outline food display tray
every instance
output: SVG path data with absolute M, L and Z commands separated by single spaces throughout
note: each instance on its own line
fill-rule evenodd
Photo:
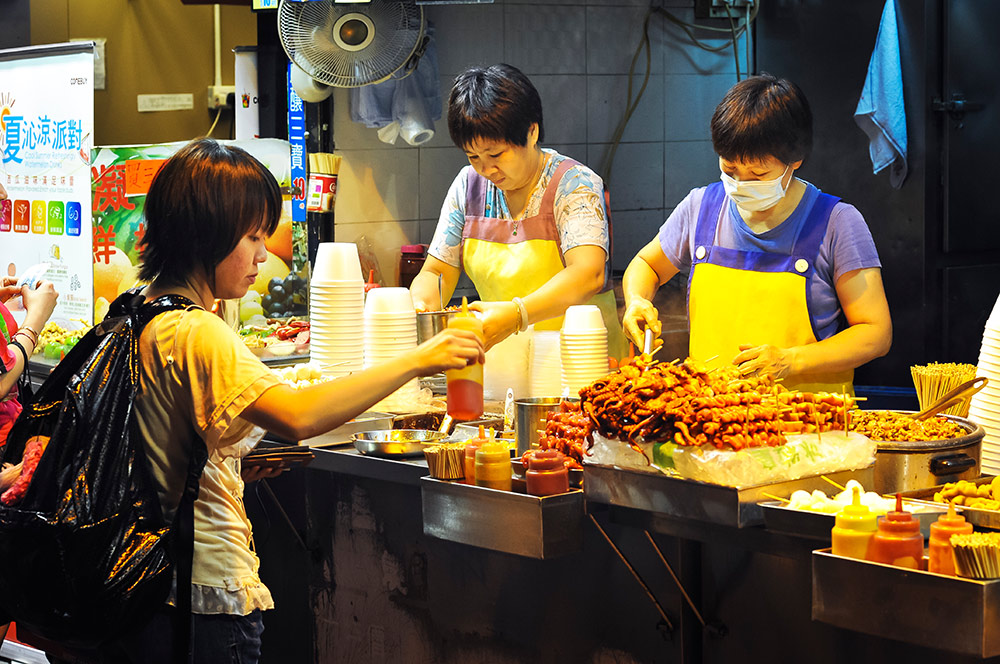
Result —
M 840 627 L 876 636 L 983 658 L 1000 655 L 1000 580 L 974 580 L 903 568 L 833 555 L 828 549 L 814 551 L 812 557 L 812 619 Z
M 582 490 L 572 490 L 568 493 L 542 497 L 469 485 L 460 482 L 439 480 L 422 476 L 421 481 L 424 533 L 431 537 L 535 559 L 547 559 L 579 551 L 582 546 L 584 499 Z
M 956 510 L 970 523 L 979 528 L 1000 530 L 1000 511 L 982 509 L 956 505 Z M 905 492 L 901 494 L 904 498 L 910 499 L 914 502 L 937 506 L 947 510 L 947 503 L 941 503 L 933 501 L 933 495 L 942 489 L 944 485 L 939 485 L 933 487 Z M 983 476 L 975 480 L 969 480 L 977 485 L 988 484 L 992 482 L 994 476 Z
M 831 531 L 835 524 L 835 514 L 789 508 L 777 501 L 765 501 L 760 503 L 766 528 L 782 533 L 821 541 L 829 544 L 831 540 Z M 929 537 L 930 525 L 936 521 L 938 517 L 947 512 L 947 508 L 943 505 L 921 501 L 904 501 L 914 507 L 919 507 L 921 511 L 912 513 L 920 525 L 921 532 L 925 538 Z
M 696 520 L 734 527 L 756 526 L 763 523 L 763 509 L 758 503 L 776 498 L 786 498 L 796 490 L 829 489 L 831 485 L 821 476 L 812 476 L 784 482 L 738 488 L 696 481 L 673 475 L 585 464 L 583 485 L 587 501 L 665 514 L 672 517 Z M 849 479 L 856 479 L 864 486 L 872 486 L 874 465 L 863 469 L 824 474 L 828 478 L 843 486 Z

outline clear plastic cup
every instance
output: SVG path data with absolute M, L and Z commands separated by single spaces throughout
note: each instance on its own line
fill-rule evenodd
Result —
M 339 281 L 351 281 L 364 282 L 357 247 L 354 243 L 324 242 L 318 245 L 316 257 L 313 267 L 312 278 L 318 282 Z

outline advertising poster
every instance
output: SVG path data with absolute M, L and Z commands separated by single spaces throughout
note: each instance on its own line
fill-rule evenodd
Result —
M 145 228 L 143 213 L 147 193 L 154 177 L 164 162 L 186 143 L 178 142 L 154 145 L 101 147 L 94 148 L 91 165 L 92 193 L 94 318 L 101 321 L 116 296 L 136 284 L 142 238 Z M 278 229 L 267 241 L 267 259 L 260 265 L 257 280 L 239 309 L 244 323 L 254 316 L 284 317 L 304 313 L 308 271 L 306 262 L 304 229 L 293 229 L 291 197 L 286 196 Z M 244 141 L 219 141 L 244 149 L 264 164 L 275 177 L 283 191 L 288 191 L 291 183 L 290 151 L 288 142 L 276 139 L 257 139 Z M 177 242 L 184 242 L 186 238 L 178 237 Z
M 45 278 L 53 282 L 60 296 L 51 320 L 67 328 L 77 328 L 92 323 L 93 305 L 90 160 L 94 122 L 94 47 L 92 42 L 0 50 L 0 178 L 10 197 L 0 204 L 0 267 L 6 275 L 19 276 L 32 265 L 49 263 Z M 9 306 L 17 319 L 24 317 L 16 299 Z

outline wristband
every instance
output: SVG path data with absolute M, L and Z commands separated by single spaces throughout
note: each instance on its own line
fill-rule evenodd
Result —
M 520 297 L 515 297 L 511 299 L 518 308 L 518 328 L 517 332 L 522 332 L 526 330 L 529 325 L 527 309 L 525 304 Z
M 28 355 L 25 349 L 21 343 L 15 339 L 12 339 L 8 345 L 13 346 L 19 349 L 21 353 L 24 360 L 24 368 L 27 368 L 28 364 Z

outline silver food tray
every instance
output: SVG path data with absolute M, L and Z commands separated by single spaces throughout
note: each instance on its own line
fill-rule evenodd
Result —
M 961 513 L 968 522 L 979 528 L 984 528 L 996 530 L 1000 530 L 1000 511 L 969 507 L 962 505 L 956 505 L 956 511 Z M 946 511 L 948 503 L 941 503 L 933 501 L 933 494 L 942 489 L 944 485 L 939 485 L 929 488 L 902 492 L 903 497 L 915 503 L 923 503 L 940 507 Z M 975 480 L 968 480 L 977 485 L 988 484 L 992 482 L 994 476 L 983 476 Z
M 790 535 L 819 540 L 829 544 L 831 540 L 831 531 L 835 524 L 835 515 L 831 514 L 790 508 L 777 501 L 767 501 L 759 503 L 763 511 L 764 524 L 768 529 Z M 920 525 L 920 531 L 925 539 L 929 537 L 930 527 L 941 515 L 947 513 L 947 508 L 939 504 L 907 500 L 903 502 L 915 508 L 919 508 L 920 512 L 913 512 L 913 516 Z
M 673 475 L 585 464 L 583 485 L 587 501 L 664 514 L 671 517 L 689 519 L 736 527 L 756 526 L 763 523 L 763 509 L 759 503 L 775 497 L 786 498 L 799 489 L 809 491 L 817 489 L 826 490 L 831 485 L 821 476 L 812 476 L 784 482 L 739 488 L 701 482 Z M 865 486 L 872 486 L 874 465 L 863 469 L 826 473 L 825 477 L 842 485 L 852 478 Z
M 814 551 L 812 557 L 812 619 L 866 634 L 982 658 L 1000 655 L 1000 585 L 1000 580 L 974 580 L 903 568 L 833 555 L 828 549 Z
M 579 551 L 582 546 L 584 499 L 582 490 L 572 490 L 568 493 L 542 497 L 475 486 L 453 481 L 438 480 L 430 477 L 421 477 L 424 534 L 435 538 L 536 559 L 547 559 Z
M 317 436 L 299 441 L 300 444 L 321 448 L 343 445 L 353 445 L 352 434 L 364 431 L 388 429 L 393 427 L 393 416 L 385 413 L 367 412 L 331 431 Z

